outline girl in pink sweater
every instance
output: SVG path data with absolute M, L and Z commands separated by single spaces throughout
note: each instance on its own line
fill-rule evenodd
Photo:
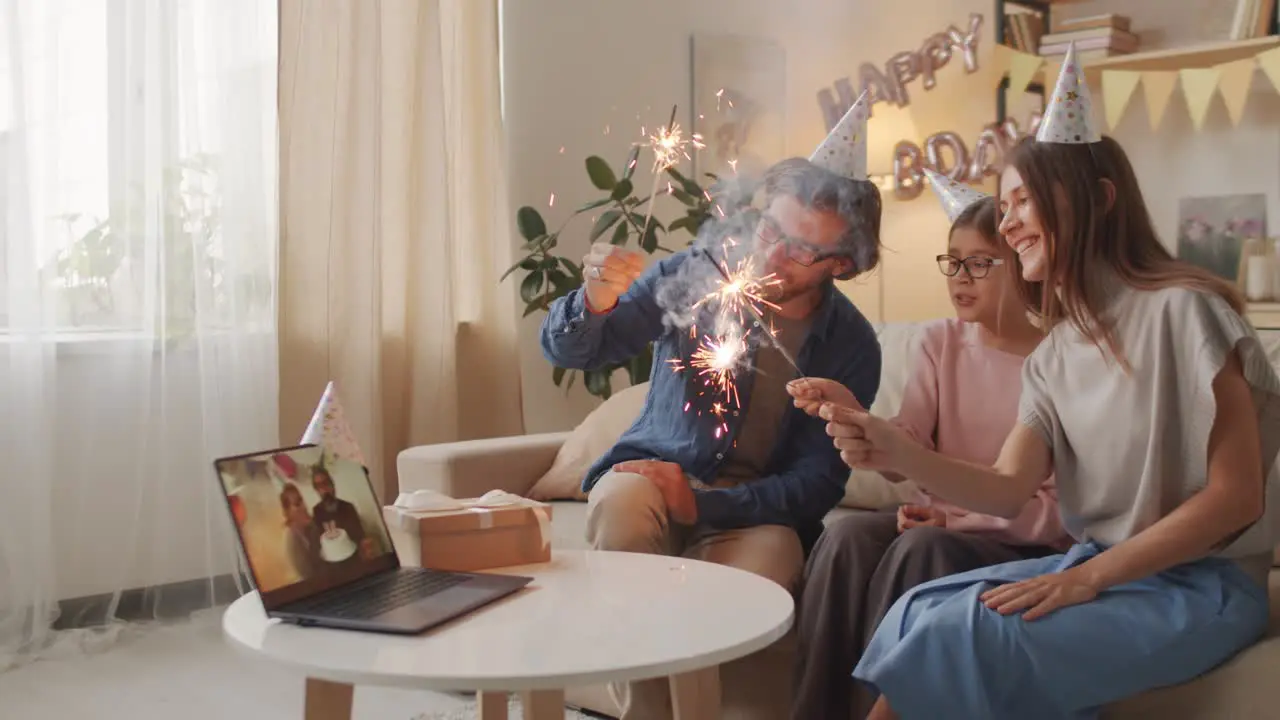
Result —
M 930 579 L 1014 560 L 1041 557 L 1059 551 L 1068 541 L 1058 515 L 1056 495 L 1051 478 L 1013 520 L 968 511 L 918 491 L 918 501 L 892 512 L 855 511 L 828 526 L 809 557 L 797 613 L 798 655 L 792 717 L 797 719 L 863 717 L 870 706 L 870 695 L 859 690 L 851 673 L 881 619 L 902 593 Z M 955 458 L 985 464 L 993 462 L 1017 416 L 1022 361 L 1038 344 L 1043 335 L 1027 318 L 1017 284 L 1022 282 L 1014 255 L 997 235 L 995 199 L 932 173 L 931 181 L 952 222 L 947 251 L 936 258 L 946 279 L 957 318 L 932 322 L 924 327 L 896 423 L 923 446 Z M 797 406 L 815 415 L 823 401 L 858 406 L 850 391 L 831 380 L 799 379 L 788 386 Z M 901 476 L 885 475 L 891 482 L 903 481 Z M 1022 291 L 1034 293 L 1038 288 L 1023 285 Z

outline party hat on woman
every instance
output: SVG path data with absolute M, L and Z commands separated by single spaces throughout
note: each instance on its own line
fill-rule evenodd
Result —
M 843 177 L 856 180 L 867 180 L 867 121 L 870 109 L 867 100 L 867 92 L 864 91 L 809 158 L 810 162 Z
M 1065 144 L 1087 144 L 1101 141 L 1101 136 L 1094 123 L 1092 101 L 1083 70 L 1076 57 L 1076 49 L 1073 41 L 1069 46 L 1053 93 L 1048 103 L 1036 137 L 1038 142 Z
M 314 444 L 323 448 L 325 459 L 344 459 L 364 464 L 364 457 L 349 425 L 338 397 L 335 384 L 331 381 L 327 386 L 308 426 L 301 439 L 301 444 Z
M 925 168 L 924 171 L 950 222 L 954 222 L 964 210 L 974 203 L 990 196 L 972 187 L 956 181 L 929 168 Z

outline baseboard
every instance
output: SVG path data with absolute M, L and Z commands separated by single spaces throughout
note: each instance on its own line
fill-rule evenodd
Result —
M 251 587 L 248 579 L 242 576 L 238 587 L 235 575 L 229 573 L 209 578 L 172 583 L 146 588 L 136 588 L 125 590 L 118 595 L 118 603 L 112 616 L 116 620 L 130 622 L 160 619 L 179 619 L 193 612 L 213 606 L 228 604 L 242 594 L 240 588 Z M 102 625 L 116 595 L 112 592 L 59 600 L 59 616 L 52 627 L 58 630 Z

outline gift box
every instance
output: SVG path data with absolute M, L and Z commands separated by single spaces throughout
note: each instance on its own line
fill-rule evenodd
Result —
M 384 506 L 384 515 L 402 565 L 452 571 L 472 571 L 550 561 L 550 505 L 528 501 L 527 504 L 492 507 L 468 507 L 464 509 L 440 511 L 409 510 L 393 506 Z

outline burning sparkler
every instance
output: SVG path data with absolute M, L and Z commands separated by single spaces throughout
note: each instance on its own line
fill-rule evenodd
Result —
M 693 306 L 694 310 L 706 303 L 713 301 L 719 301 L 722 315 L 735 314 L 739 322 L 744 321 L 743 312 L 747 309 L 755 317 L 761 314 L 761 305 L 777 311 L 780 307 L 766 299 L 765 294 L 771 288 L 779 286 L 781 282 L 772 274 L 761 276 L 755 271 L 755 258 L 749 257 L 738 262 L 736 268 L 730 272 L 726 263 L 716 263 L 721 275 L 718 288 L 708 293 Z M 735 244 L 730 237 L 728 243 Z
M 648 136 L 647 143 L 654 155 L 652 167 L 653 181 L 649 196 L 648 207 L 644 222 L 640 229 L 641 242 L 646 234 L 653 214 L 653 210 L 660 180 L 664 171 L 679 164 L 681 159 L 691 159 L 690 146 L 695 150 L 705 148 L 700 134 L 694 133 L 685 139 L 682 128 L 675 121 L 677 106 L 673 105 L 670 119 L 667 125 L 659 128 L 656 132 Z

